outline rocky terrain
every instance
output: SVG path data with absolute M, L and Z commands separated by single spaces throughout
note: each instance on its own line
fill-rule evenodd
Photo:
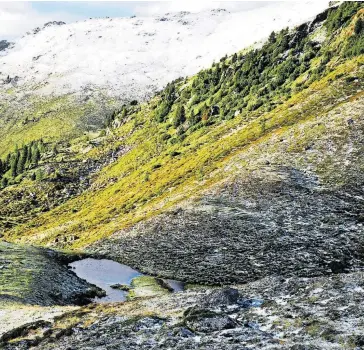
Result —
M 9 135 L 0 141 L 1 166 L 0 215 L 1 238 L 0 273 L 0 321 L 9 323 L 0 334 L 0 348 L 9 349 L 284 349 L 304 350 L 363 349 L 364 345 L 363 295 L 364 291 L 363 170 L 364 120 L 364 10 L 361 2 L 337 3 L 301 26 L 272 33 L 260 47 L 249 48 L 221 59 L 195 75 L 171 81 L 145 104 L 132 101 L 120 106 L 107 93 L 100 99 L 85 99 L 79 95 L 63 97 L 52 95 L 51 100 L 31 101 L 27 114 L 12 114 L 11 104 L 5 107 L 0 123 L 9 126 Z M 127 287 L 117 281 L 114 287 L 127 292 L 127 302 L 88 304 L 90 297 L 103 294 L 101 290 L 80 279 L 64 265 L 83 256 L 112 259 L 148 275 L 135 277 Z M 68 25 L 51 25 L 23 38 L 24 42 L 60 30 L 71 30 Z M 164 278 L 185 282 L 185 290 L 174 294 L 163 282 Z M 222 20 L 234 16 L 221 11 L 210 17 L 214 24 Z M 179 26 L 169 16 L 159 20 L 158 25 Z M 25 144 L 13 148 L 6 146 L 15 136 Z M 17 90 L 23 82 L 10 81 Z M 127 23 L 137 24 L 138 18 L 130 18 Z M 9 91 L 7 97 L 16 96 L 16 92 Z M 190 19 L 195 15 L 179 14 Z M 91 129 L 83 128 L 90 121 Z
M 364 128 L 362 116 L 363 97 L 360 93 L 355 102 L 351 98 L 331 110 L 316 117 L 314 121 L 304 122 L 298 127 L 300 134 L 291 131 L 272 136 L 262 144 L 250 146 L 229 161 L 221 171 L 227 178 L 191 201 L 184 202 L 168 212 L 141 223 L 132 228 L 121 231 L 89 248 L 91 252 L 112 257 L 146 272 L 188 281 L 213 284 L 245 282 L 273 275 L 298 276 L 310 277 L 352 271 L 363 267 L 364 232 L 362 219 L 363 205 L 362 189 L 364 182 L 359 155 L 363 152 Z M 325 134 L 314 139 L 309 136 L 314 135 L 321 125 L 325 125 Z M 303 151 L 286 152 L 290 149 L 296 150 L 297 144 Z M 232 178 L 227 174 L 234 166 L 234 174 Z M 340 168 L 336 165 L 340 163 L 346 165 Z
M 131 349 L 315 349 L 361 349 L 364 344 L 363 303 L 364 281 L 362 272 L 336 275 L 331 277 L 299 278 L 272 277 L 232 288 L 200 289 L 120 304 L 111 304 L 107 307 L 93 305 L 55 318 L 55 322 L 36 326 L 31 331 L 25 330 L 17 334 L 3 349 L 27 349 L 31 346 L 35 349 L 108 349 L 122 348 Z
M 33 305 L 39 305 L 43 306 L 84 304 L 89 302 L 92 297 L 103 294 L 101 290 L 95 286 L 89 284 L 85 281 L 80 279 L 71 271 L 67 267 L 67 263 L 80 258 L 80 256 L 73 254 L 69 255 L 45 249 L 40 248 L 19 246 L 4 242 L 0 242 L 0 305 L 15 303 Z

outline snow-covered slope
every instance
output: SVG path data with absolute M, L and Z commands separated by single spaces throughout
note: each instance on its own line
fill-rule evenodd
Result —
M 24 91 L 42 94 L 61 94 L 78 92 L 85 93 L 96 87 L 123 99 L 142 99 L 175 78 L 192 74 L 223 56 L 240 50 L 268 36 L 271 31 L 294 25 L 309 19 L 327 7 L 327 2 L 313 1 L 296 3 L 288 2 L 275 3 L 253 10 L 230 13 L 224 10 L 210 10 L 198 13 L 174 13 L 156 18 L 140 18 L 94 19 L 68 24 L 60 23 L 46 26 L 40 30 L 29 33 L 17 41 L 13 47 L 0 53 L 0 81 L 4 81 L 3 88 L 8 89 L 13 83 Z

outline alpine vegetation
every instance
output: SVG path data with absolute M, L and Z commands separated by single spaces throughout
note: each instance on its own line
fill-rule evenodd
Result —
M 362 2 L 334 2 L 307 7 L 304 3 L 269 5 L 260 9 L 261 18 L 223 9 L 196 13 L 171 13 L 156 18 L 96 19 L 71 24 L 51 23 L 26 35 L 17 42 L 1 46 L 2 77 L 0 116 L 0 323 L 0 347 L 12 349 L 361 349 L 364 345 L 364 228 L 363 224 L 364 146 L 364 7 Z M 93 53 L 93 65 L 87 63 Z

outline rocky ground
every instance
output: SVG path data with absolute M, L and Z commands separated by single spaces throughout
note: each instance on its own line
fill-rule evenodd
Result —
M 13 303 L 19 303 L 25 305 L 38 305 L 43 306 L 85 304 L 89 302 L 92 297 L 103 294 L 102 290 L 77 277 L 71 270 L 67 268 L 67 263 L 79 258 L 79 256 L 62 254 L 51 250 L 38 248 L 15 245 L 4 242 L 0 242 L 0 306 L 2 307 L 11 305 Z
M 359 96 L 358 101 L 337 108 L 291 130 L 277 134 L 262 143 L 256 143 L 232 159 L 223 170 L 227 174 L 226 179 L 196 198 L 184 203 L 164 214 L 117 233 L 87 249 L 94 254 L 112 258 L 149 274 L 212 285 L 224 284 L 225 288 L 210 287 L 189 289 L 181 293 L 152 295 L 145 293 L 141 296 L 135 288 L 132 300 L 122 303 L 98 305 L 92 304 L 56 317 L 53 321 L 45 316 L 2 334 L 2 347 L 6 349 L 168 349 L 331 349 L 362 349 L 364 345 L 364 320 L 363 313 L 364 275 L 363 188 L 364 184 L 362 155 L 364 122 L 362 116 L 363 97 Z M 47 293 L 48 274 L 42 274 L 46 266 L 53 266 L 59 254 L 27 247 L 39 258 L 43 268 L 33 276 L 39 276 L 37 289 L 27 295 L 33 302 L 56 301 Z M 25 248 L 3 245 L 18 254 L 12 265 L 28 266 L 27 259 L 23 258 Z M 56 263 L 55 276 L 75 277 L 60 263 Z M 4 263 L 0 276 L 21 276 Z M 56 288 L 74 287 L 75 282 L 70 281 Z M 60 292 L 72 296 L 72 290 Z M 230 176 L 229 168 L 233 168 L 234 176 Z M 14 295 L 24 299 L 24 295 Z
M 105 255 L 150 274 L 156 274 L 184 281 L 212 284 L 242 283 L 276 275 L 310 277 L 354 271 L 364 266 L 364 230 L 363 226 L 364 190 L 363 164 L 360 155 L 363 151 L 363 128 L 362 107 L 364 100 L 362 95 L 355 101 L 340 105 L 332 110 L 287 132 L 283 132 L 249 147 L 232 160 L 223 170 L 226 179 L 201 195 L 164 214 L 143 222 L 129 229 L 121 231 L 89 248 L 91 252 Z
M 362 272 L 347 274 L 340 274 L 329 277 L 305 278 L 294 278 L 272 277 L 232 288 L 199 289 L 123 303 L 103 305 L 91 305 L 56 318 L 54 323 L 39 324 L 20 331 L 3 345 L 4 349 L 27 349 L 31 347 L 37 349 L 238 349 L 361 349 L 364 344 L 363 300 L 364 292 L 364 276 Z
M 71 216 L 53 226 L 53 219 L 36 233 L 37 227 L 29 225 L 38 242 L 48 235 L 53 238 L 43 242 L 59 248 L 73 245 L 75 239 L 92 257 L 107 257 L 128 265 L 148 275 L 134 279 L 130 286 L 118 284 L 114 287 L 128 291 L 128 302 L 79 305 L 88 303 L 91 296 L 101 295 L 101 291 L 76 277 L 65 265 L 77 257 L 58 253 L 50 250 L 0 243 L 0 324 L 10 322 L 0 331 L 0 348 L 5 350 L 42 349 L 111 349 L 231 349 L 277 349 L 309 350 L 364 349 L 364 230 L 363 226 L 364 194 L 364 138 L 362 62 L 357 61 L 354 66 L 345 66 L 330 73 L 347 74 L 348 89 L 341 88 L 338 83 L 312 100 L 312 107 L 292 102 L 286 109 L 298 111 L 279 118 L 287 110 L 278 110 L 274 120 L 259 119 L 259 128 L 265 131 L 248 143 L 238 144 L 243 138 L 235 139 L 228 154 L 222 153 L 217 166 L 189 181 L 182 192 L 173 194 L 173 186 L 179 186 L 177 181 L 169 182 L 170 195 L 166 196 L 141 218 L 143 222 L 130 221 L 130 225 L 121 226 L 118 217 L 129 214 L 118 210 L 129 201 L 138 206 L 136 191 L 131 198 L 116 194 L 133 187 L 133 182 L 126 181 L 128 187 L 107 187 L 101 193 L 79 199 L 80 208 L 67 208 L 59 215 Z M 171 294 L 162 278 L 171 278 L 186 282 L 186 291 Z M 321 88 L 322 81 L 316 81 L 312 86 L 312 95 Z M 244 125 L 232 124 L 231 134 L 238 133 Z M 98 185 L 119 181 L 108 175 Z M 121 170 L 130 168 L 119 167 L 109 174 L 124 176 Z M 86 236 L 95 234 L 90 241 L 77 235 L 82 231 Z M 225 134 L 214 145 L 222 144 L 229 135 Z M 197 159 L 193 170 L 198 169 L 202 157 Z M 112 231 L 105 233 L 105 227 L 115 227 Z M 94 207 L 94 196 L 100 199 Z M 72 234 L 72 241 L 64 237 Z
M 284 181 L 259 184 L 259 179 L 253 177 L 244 183 L 235 183 L 217 198 L 212 197 L 206 198 L 195 208 L 177 210 L 142 225 L 127 235 L 116 236 L 98 247 L 97 251 L 122 260 L 125 263 L 149 273 L 156 273 L 181 280 L 212 284 L 219 283 L 245 282 L 273 275 L 296 276 L 316 276 L 348 271 L 364 265 L 362 252 L 364 247 L 363 225 L 360 214 L 364 210 L 361 196 L 355 197 L 344 192 L 338 192 L 322 189 L 314 183 L 315 179 L 291 169 L 281 169 Z M 259 197 L 254 194 L 258 187 Z M 249 192 L 253 184 L 255 189 Z

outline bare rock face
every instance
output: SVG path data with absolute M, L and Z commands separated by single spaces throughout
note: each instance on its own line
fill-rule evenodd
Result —
M 0 40 L 0 51 L 3 51 L 7 49 L 12 47 L 13 45 L 13 43 L 9 42 L 6 40 Z
M 225 289 L 213 291 L 203 302 L 203 306 L 208 307 L 213 307 L 216 305 L 230 305 L 237 304 L 239 297 L 239 293 L 237 289 L 231 288 L 225 288 Z

